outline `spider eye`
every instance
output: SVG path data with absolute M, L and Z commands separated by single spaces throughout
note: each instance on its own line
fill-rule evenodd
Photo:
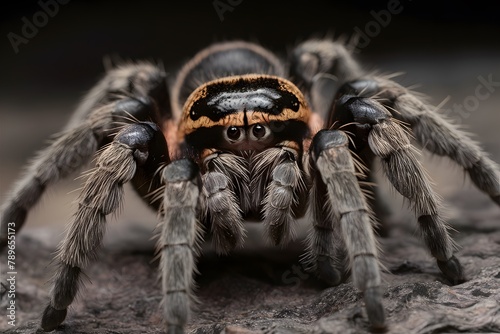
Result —
M 261 125 L 260 124 L 256 124 L 253 128 L 252 131 L 253 135 L 257 138 L 259 139 L 263 137 L 266 133 L 266 129 Z
M 270 134 L 271 133 L 270 129 L 266 126 L 260 124 L 256 124 L 252 127 L 251 132 L 252 139 L 257 140 L 259 140 L 267 138 Z
M 243 138 L 244 133 L 243 132 L 239 127 L 233 126 L 229 126 L 231 127 L 228 127 L 225 134 L 228 141 L 233 142 L 241 141 Z

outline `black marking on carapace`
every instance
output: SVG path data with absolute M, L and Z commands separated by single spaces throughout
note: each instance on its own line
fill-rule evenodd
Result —
M 206 96 L 195 101 L 192 106 L 190 112 L 190 118 L 195 121 L 204 115 L 213 121 L 216 122 L 230 114 L 247 111 L 256 111 L 263 112 L 274 115 L 278 115 L 286 108 L 298 112 L 300 107 L 300 103 L 298 98 L 293 93 L 283 89 L 278 79 L 274 78 L 259 77 L 251 79 L 243 78 L 228 82 L 216 82 L 206 86 Z

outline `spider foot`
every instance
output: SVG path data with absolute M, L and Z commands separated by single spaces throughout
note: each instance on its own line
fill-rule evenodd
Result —
M 368 317 L 372 328 L 378 332 L 386 328 L 385 321 L 385 313 L 384 308 L 382 302 L 382 297 L 383 293 L 381 288 L 379 286 L 367 288 L 364 292 L 364 298 Z
M 341 271 L 337 269 L 338 264 L 332 259 L 328 257 L 320 255 L 317 259 L 316 267 L 317 275 L 318 279 L 319 279 L 329 286 L 336 286 L 343 282 L 345 278 Z
M 491 196 L 492 200 L 498 205 L 500 206 L 500 195 L 495 195 L 497 196 Z
M 175 325 L 168 325 L 167 332 L 167 334 L 184 334 L 184 332 L 181 326 Z
M 41 327 L 45 332 L 49 332 L 55 330 L 58 326 L 62 324 L 62 323 L 66 317 L 67 313 L 67 308 L 62 310 L 57 310 L 49 304 L 45 309 L 42 316 Z
M 15 227 L 15 232 L 19 231 L 22 225 L 26 218 L 27 214 L 27 210 L 20 206 L 14 205 L 9 207 L 4 211 L 0 213 L 0 251 L 6 247 L 8 243 L 8 235 L 9 228 Z
M 443 261 L 437 260 L 437 263 L 440 269 L 446 278 L 454 285 L 460 284 L 466 281 L 463 271 L 462 267 L 458 259 L 453 255 L 450 259 Z

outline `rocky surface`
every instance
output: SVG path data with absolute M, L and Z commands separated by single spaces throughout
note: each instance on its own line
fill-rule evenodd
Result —
M 199 262 L 200 273 L 197 277 L 199 304 L 187 329 L 193 333 L 362 333 L 370 331 L 360 295 L 349 282 L 333 288 L 326 288 L 300 267 L 299 257 L 302 252 L 302 245 L 299 241 L 284 250 L 249 242 L 258 239 L 258 231 L 254 228 L 245 248 L 228 257 L 217 257 L 208 249 Z M 467 282 L 454 286 L 448 285 L 409 224 L 405 222 L 392 227 L 388 238 L 380 238 L 383 262 L 387 269 L 383 276 L 385 289 L 384 302 L 388 317 L 388 333 L 500 332 L 500 214 L 500 210 L 484 198 L 473 206 L 481 208 L 468 214 L 482 214 L 481 224 L 463 226 L 459 220 L 455 222 L 458 227 L 469 227 L 454 235 L 460 247 L 458 255 L 467 273 Z M 162 333 L 162 320 L 158 305 L 161 299 L 160 286 L 157 280 L 157 262 L 152 262 L 153 254 L 147 236 L 149 227 L 136 227 L 128 231 L 144 242 L 142 248 L 124 241 L 108 242 L 99 260 L 86 271 L 89 279 L 81 295 L 71 308 L 66 321 L 56 333 Z M 16 327 L 10 327 L 5 316 L 0 318 L 0 328 L 7 333 L 33 333 L 37 331 L 40 315 L 47 301 L 48 295 L 52 246 L 47 246 L 49 233 L 35 233 L 28 230 L 19 237 L 17 245 L 17 302 Z M 469 198 L 464 194 L 453 199 L 467 209 Z M 1 301 L 4 310 L 7 299 L 5 293 Z M 470 221 L 465 213 L 461 218 Z

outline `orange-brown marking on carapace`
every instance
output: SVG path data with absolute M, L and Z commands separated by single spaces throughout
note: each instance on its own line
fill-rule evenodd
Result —
M 201 128 L 236 126 L 237 127 L 250 126 L 257 123 L 264 124 L 275 121 L 284 121 L 293 120 L 308 123 L 310 118 L 311 112 L 301 91 L 291 82 L 280 77 L 270 75 L 250 74 L 246 75 L 225 77 L 205 83 L 192 92 L 184 105 L 179 127 L 178 136 L 181 142 L 186 136 Z

